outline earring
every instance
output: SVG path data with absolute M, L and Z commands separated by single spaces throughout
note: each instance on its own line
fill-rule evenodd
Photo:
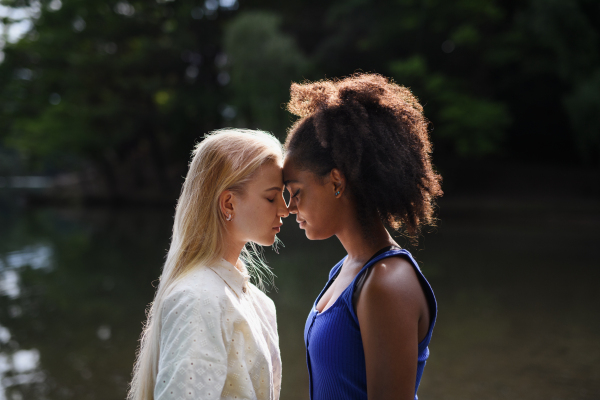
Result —
M 338 196 L 340 193 L 339 189 L 335 194 L 335 196 Z
M 227 214 L 226 220 L 229 221 L 233 220 L 232 219 L 232 214 Z

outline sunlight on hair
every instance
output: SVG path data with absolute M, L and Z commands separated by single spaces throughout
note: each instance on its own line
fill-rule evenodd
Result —
M 219 208 L 219 195 L 226 190 L 243 194 L 246 185 L 261 166 L 269 162 L 282 163 L 283 151 L 281 143 L 271 134 L 261 131 L 228 128 L 215 131 L 204 136 L 203 140 L 195 146 L 189 168 L 176 209 L 172 239 L 154 300 L 147 311 L 147 319 L 143 332 L 128 396 L 128 400 L 147 400 L 152 399 L 158 368 L 160 345 L 160 320 L 163 301 L 180 280 L 195 269 L 209 266 L 223 258 L 226 220 Z M 274 275 L 266 264 L 261 247 L 251 241 L 242 250 L 240 257 L 259 288 L 264 289 L 266 283 L 272 284 Z

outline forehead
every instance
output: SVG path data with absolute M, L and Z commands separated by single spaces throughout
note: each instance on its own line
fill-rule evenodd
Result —
M 283 176 L 284 182 L 286 181 L 295 180 L 293 181 L 299 180 L 299 178 L 303 177 L 305 171 L 298 169 L 294 159 L 288 155 L 285 157 L 283 165 Z
M 316 183 L 320 181 L 316 175 L 312 172 L 307 170 L 297 168 L 294 162 L 288 158 L 284 161 L 283 170 L 283 178 L 284 184 L 289 184 L 291 185 L 296 183 L 303 184 L 307 184 Z
M 268 184 L 273 183 L 276 185 L 281 185 L 282 181 L 282 169 L 280 165 L 276 163 L 268 163 L 261 166 L 256 172 L 256 174 L 252 180 L 255 184 Z

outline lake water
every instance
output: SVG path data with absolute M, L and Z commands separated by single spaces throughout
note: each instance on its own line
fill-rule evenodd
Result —
M 430 347 L 431 353 L 419 392 L 420 399 L 545 399 L 600 399 L 600 202 L 591 199 L 508 201 L 471 197 L 442 200 L 439 228 L 421 238 L 418 250 L 411 249 L 433 287 L 439 302 L 439 317 Z M 155 293 L 152 283 L 158 278 L 170 235 L 173 209 L 167 208 L 24 208 L 4 199 L 0 206 L 0 399 L 22 400 L 35 399 L 124 399 L 146 306 Z M 335 238 L 318 242 L 309 242 L 291 217 L 285 221 L 280 237 L 285 245 L 278 256 L 269 249 L 264 252 L 277 276 L 276 289 L 269 292 L 277 306 L 283 369 L 282 400 L 309 398 L 303 339 L 304 322 L 312 303 L 324 284 L 329 270 L 345 253 Z

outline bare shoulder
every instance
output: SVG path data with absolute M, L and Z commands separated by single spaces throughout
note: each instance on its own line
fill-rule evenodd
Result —
M 421 288 L 417 274 L 413 265 L 404 257 L 395 256 L 386 258 L 379 261 L 372 266 L 370 273 L 365 283 L 365 288 L 369 286 L 382 290 L 385 292 L 391 291 L 395 293 L 405 290 L 417 289 L 421 292 Z
M 413 399 L 418 360 L 418 344 L 425 335 L 429 322 L 427 316 L 427 302 L 416 271 L 410 261 L 402 257 L 392 257 L 381 260 L 372 266 L 365 282 L 357 303 L 356 310 L 359 322 L 364 351 L 367 374 L 367 390 L 370 398 L 391 398 L 389 393 L 394 393 L 394 398 Z
M 414 267 L 411 262 L 403 257 L 390 257 L 379 261 L 373 265 L 364 285 L 359 299 L 359 303 L 370 308 L 377 307 L 392 303 L 392 304 L 400 302 L 406 306 L 412 304 L 418 308 L 420 304 L 423 293 L 419 279 Z

